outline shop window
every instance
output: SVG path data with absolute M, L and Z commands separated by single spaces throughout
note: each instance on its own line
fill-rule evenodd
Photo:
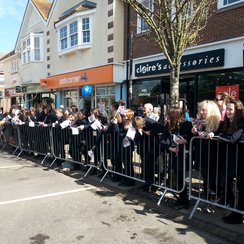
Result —
M 77 105 L 78 100 L 77 95 L 77 90 L 68 90 L 64 92 L 64 105 L 66 108 L 69 107 L 74 104 Z
M 100 86 L 96 87 L 95 107 L 101 107 L 101 103 L 103 105 L 108 115 L 110 115 L 110 108 L 111 104 L 115 101 L 115 86 Z
M 244 3 L 244 0 L 218 0 L 218 9 L 224 8 L 230 6 L 241 3 Z
M 138 81 L 133 84 L 132 93 L 132 102 L 133 106 L 139 106 L 139 104 L 151 103 L 155 106 L 158 106 L 160 103 L 160 99 L 161 83 L 159 79 L 155 80 L 146 80 Z
M 219 86 L 226 86 L 226 87 L 234 85 L 239 85 L 239 91 L 238 95 L 240 100 L 243 100 L 244 88 L 244 71 L 228 71 L 230 72 L 212 73 L 199 75 L 198 82 L 198 101 L 201 101 L 207 99 L 214 99 L 216 95 L 216 87 Z

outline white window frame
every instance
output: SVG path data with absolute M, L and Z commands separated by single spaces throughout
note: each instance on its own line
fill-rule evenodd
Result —
M 235 2 L 229 3 L 231 0 L 218 0 L 218 9 L 222 9 L 223 8 L 232 6 L 237 4 L 244 3 L 244 0 L 236 0 Z
M 96 9 L 91 9 L 93 10 L 90 10 L 79 12 L 68 17 L 61 21 L 56 24 L 56 27 L 58 31 L 58 51 L 60 56 L 73 52 L 84 49 L 93 47 L 92 46 L 93 39 L 92 35 L 93 17 L 93 15 L 96 11 Z M 65 27 L 67 27 L 67 47 L 65 48 L 61 48 L 61 45 L 60 30 Z M 83 29 L 83 20 L 88 18 L 89 20 L 89 28 L 87 29 Z M 77 32 L 72 32 L 70 28 L 72 23 L 76 22 L 77 20 Z M 77 35 L 78 41 L 77 39 L 77 43 L 78 44 L 72 45 L 71 41 L 72 39 L 72 35 Z M 87 33 L 88 31 L 89 35 L 89 40 L 88 42 L 84 42 L 84 33 Z
M 137 15 L 137 34 L 139 34 L 149 31 L 149 28 L 147 24 L 143 18 L 138 14 Z M 144 6 L 152 11 L 154 10 L 154 0 L 140 0 L 139 2 L 144 5 Z
M 30 34 L 21 40 L 21 63 L 23 64 L 27 64 L 33 62 L 42 62 L 43 60 L 43 34 L 37 33 L 39 34 L 34 33 L 30 33 Z M 36 40 L 38 39 L 38 46 L 35 44 L 37 44 Z
M 18 60 L 16 59 L 17 60 L 13 60 L 11 64 L 11 74 L 18 73 L 19 68 L 18 67 Z

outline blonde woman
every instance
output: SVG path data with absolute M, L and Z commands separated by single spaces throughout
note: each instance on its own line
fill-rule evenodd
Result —
M 200 102 L 198 107 L 198 111 L 197 118 L 193 123 L 192 133 L 206 139 L 200 140 L 202 141 L 197 140 L 195 146 L 195 157 L 194 159 L 195 163 L 194 168 L 202 173 L 203 181 L 204 192 L 205 194 L 208 201 L 211 193 L 217 191 L 216 187 L 216 180 L 217 174 L 216 176 L 217 162 L 217 140 L 210 140 L 215 136 L 219 134 L 219 132 L 221 117 L 220 111 L 218 107 L 214 101 L 209 100 L 205 100 Z

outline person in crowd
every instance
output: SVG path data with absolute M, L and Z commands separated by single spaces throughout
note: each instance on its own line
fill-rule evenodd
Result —
M 101 160 L 101 151 L 102 136 L 107 130 L 108 126 L 108 122 L 107 118 L 103 116 L 98 108 L 93 108 L 90 113 L 92 115 L 88 117 L 89 123 L 90 121 L 90 126 L 93 131 L 92 136 L 93 134 L 92 139 L 87 142 L 87 148 L 91 150 L 87 151 L 93 152 L 92 153 L 94 157 L 91 157 L 91 159 L 95 165 L 95 166 L 99 166 L 99 163 L 102 171 L 102 173 L 98 175 L 102 178 L 105 173 L 106 172 Z M 105 158 L 108 156 L 106 155 L 107 149 L 107 145 L 105 142 L 103 152 L 106 154 L 102 156 Z M 93 169 L 90 173 L 91 174 L 96 174 L 98 169 L 94 168 Z
M 226 110 L 226 105 L 229 100 L 230 98 L 231 100 L 231 96 L 226 92 L 219 92 L 215 99 L 215 101 L 217 105 L 219 108 L 221 115 L 221 121 L 223 121 L 225 116 Z
M 78 111 L 78 109 L 76 105 L 74 104 L 70 105 L 70 107 L 68 109 L 69 113 L 77 113 Z
M 153 184 L 154 178 L 154 164 L 156 160 L 159 155 L 160 150 L 159 145 L 160 138 L 159 134 L 164 132 L 164 126 L 160 123 L 148 117 L 142 118 L 144 117 L 136 116 L 131 123 L 136 130 L 136 132 L 134 140 L 137 146 L 137 151 L 140 156 L 142 163 L 142 174 L 144 178 L 145 182 L 144 187 L 143 185 L 141 190 L 146 191 L 150 189 L 151 184 Z
M 117 150 L 115 154 L 114 155 L 114 159 L 115 171 L 125 175 L 130 176 L 128 177 L 123 177 L 116 175 L 114 176 L 112 180 L 115 181 L 120 181 L 118 186 L 123 186 L 127 187 L 132 186 L 135 184 L 135 180 L 131 178 L 129 177 L 135 177 L 134 176 L 134 170 L 132 157 L 134 149 L 134 141 L 130 138 L 128 136 L 128 131 L 131 126 L 132 128 L 132 120 L 134 117 L 134 111 L 130 109 L 127 109 L 125 114 L 124 115 L 123 120 L 122 117 L 119 113 L 119 115 L 121 119 L 114 125 L 116 137 L 114 139 L 117 144 Z
M 206 199 L 209 200 L 211 194 L 217 192 L 216 184 L 217 164 L 217 140 L 211 140 L 214 136 L 219 134 L 221 115 L 218 107 L 214 101 L 209 100 L 205 100 L 200 102 L 198 106 L 198 111 L 197 118 L 194 122 L 192 130 L 192 133 L 199 136 L 203 138 L 201 141 L 196 141 L 194 157 L 195 164 L 194 165 L 195 169 L 201 172 L 203 179 L 203 186 Z
M 57 118 L 57 117 L 54 110 L 53 110 L 51 105 L 49 104 L 47 104 L 45 108 L 44 106 L 44 112 L 45 116 L 43 121 L 39 121 L 39 126 L 45 127 L 50 126 L 54 123 L 56 122 Z
M 170 176 L 171 180 L 174 184 L 173 188 L 179 192 L 179 198 L 176 202 L 176 206 L 182 206 L 189 209 L 189 201 L 187 192 L 187 188 L 184 181 L 184 169 L 185 171 L 189 170 L 187 158 L 185 158 L 184 149 L 183 145 L 185 146 L 185 150 L 188 150 L 190 140 L 192 136 L 192 123 L 186 120 L 184 115 L 184 111 L 181 108 L 171 107 L 167 113 L 168 115 L 168 120 L 165 131 L 162 136 L 162 140 L 161 141 L 163 149 L 169 152 L 170 157 L 168 163 L 169 171 L 170 173 L 172 168 L 173 174 Z M 184 162 L 187 163 L 184 168 Z
M 136 107 L 135 112 L 135 116 L 143 116 L 144 111 L 143 110 L 143 103 L 139 103 L 139 106 Z
M 64 109 L 57 109 L 56 111 L 56 115 L 57 119 L 53 125 L 53 139 L 54 151 L 54 155 L 59 158 L 61 158 L 56 160 L 56 164 L 60 167 L 62 163 L 65 158 L 65 152 L 64 147 L 65 143 L 67 140 L 65 139 L 65 135 L 64 131 L 61 130 L 61 125 L 65 120 Z
M 47 105 L 47 102 L 46 101 L 42 101 L 42 103 L 38 104 L 37 111 L 38 111 L 37 114 L 37 121 L 39 122 L 43 122 L 46 116 L 45 111 L 44 111 Z
M 61 134 L 64 139 L 65 144 L 68 144 L 68 149 L 66 146 L 65 158 L 66 156 L 67 161 L 64 161 L 62 165 L 62 172 L 67 174 L 76 167 L 76 163 L 68 161 L 71 159 L 76 162 L 80 162 L 80 154 L 78 146 L 78 135 L 73 135 L 72 132 L 72 128 L 76 128 L 79 126 L 78 119 L 78 113 L 76 112 L 71 112 L 63 123 L 60 124 L 60 125 L 62 129 Z M 78 164 L 77 169 L 79 169 L 79 165 Z
M 38 114 L 38 110 L 36 108 L 32 107 L 30 107 L 30 120 L 34 122 L 37 122 Z
M 144 105 L 143 110 L 144 116 L 152 119 L 156 121 L 160 120 L 159 119 L 159 116 L 158 115 L 153 113 L 153 105 L 151 103 L 147 103 L 145 104 Z
M 3 106 L 2 108 L 1 106 L 0 111 L 0 122 L 4 117 Z
M 220 149 L 220 160 L 222 163 L 220 171 L 220 185 L 222 200 L 224 204 L 228 204 L 232 207 L 235 208 L 236 197 L 237 193 L 233 191 L 234 178 L 238 178 L 237 179 L 238 190 L 242 192 L 242 188 L 243 186 L 239 183 L 243 180 L 240 177 L 243 172 L 244 171 L 240 171 L 242 166 L 240 163 L 241 157 L 239 153 L 240 158 L 236 158 L 237 153 L 241 148 L 241 142 L 239 145 L 238 142 L 242 139 L 243 133 L 243 105 L 240 100 L 230 99 L 226 105 L 226 111 L 225 118 L 223 123 L 223 127 L 219 136 L 220 141 L 222 141 Z M 242 215 L 233 212 L 228 216 L 223 217 L 223 220 L 227 223 L 233 224 L 236 223 L 242 223 Z M 243 210 L 242 194 L 241 196 L 237 207 Z M 221 152 L 228 152 L 228 154 L 223 153 Z M 238 174 L 235 173 L 238 172 Z
M 19 120 L 20 122 L 19 117 L 20 111 L 17 105 L 15 104 L 14 104 L 10 107 L 9 111 L 4 118 L 0 121 L 0 125 L 3 126 L 3 131 L 5 135 L 6 139 L 6 142 L 12 144 L 17 142 L 17 133 L 16 128 L 15 128 L 11 125 L 16 124 L 18 124 Z

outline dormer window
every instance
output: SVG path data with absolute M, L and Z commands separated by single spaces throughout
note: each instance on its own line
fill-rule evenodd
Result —
M 38 62 L 43 61 L 43 34 L 37 33 L 39 34 L 33 33 L 31 33 L 23 39 L 21 41 L 21 60 L 22 64 L 26 64 L 32 62 Z
M 86 3 L 85 1 L 77 5 L 63 13 L 59 21 L 56 22 L 55 26 L 58 31 L 58 49 L 59 55 L 63 55 L 80 50 L 88 48 L 91 48 L 92 44 L 92 19 L 93 15 L 96 11 L 96 4 L 88 1 Z

